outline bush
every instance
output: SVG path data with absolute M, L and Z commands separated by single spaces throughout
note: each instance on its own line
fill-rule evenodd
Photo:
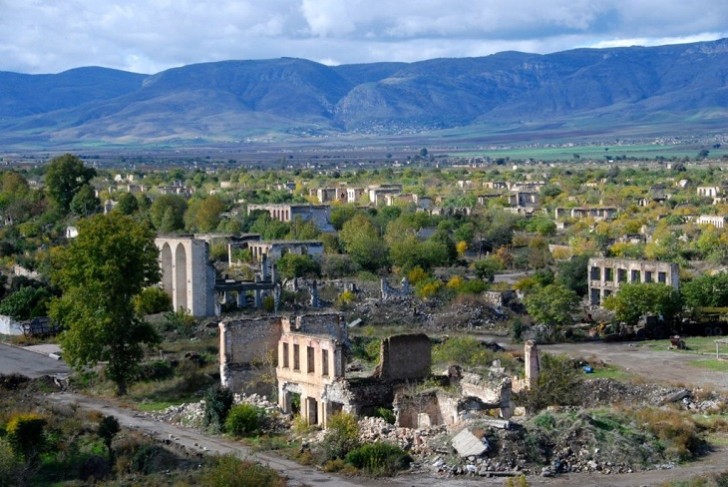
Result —
M 233 403 L 233 394 L 229 389 L 218 385 L 208 388 L 205 394 L 205 412 L 203 421 L 204 425 L 214 432 L 221 431 L 231 407 Z
M 285 480 L 279 476 L 277 472 L 269 468 L 253 462 L 240 460 L 231 455 L 226 455 L 218 458 L 213 466 L 207 468 L 202 479 L 202 485 L 206 487 L 285 487 Z
M 225 430 L 230 433 L 236 436 L 248 436 L 254 434 L 258 431 L 261 417 L 264 413 L 261 409 L 249 404 L 238 404 L 229 411 L 225 424 Z
M 566 406 L 579 404 L 581 400 L 581 378 L 579 374 L 579 370 L 574 367 L 573 363 L 568 357 L 543 354 L 541 358 L 541 369 L 535 387 L 526 393 L 526 406 L 529 411 L 534 412 L 539 411 L 551 405 L 559 405 Z
M 141 364 L 138 371 L 138 379 L 141 381 L 156 381 L 168 379 L 174 376 L 174 372 L 172 366 L 170 363 L 164 360 L 157 360 L 147 363 Z
M 140 315 L 146 315 L 171 311 L 172 309 L 172 299 L 165 291 L 158 287 L 149 287 L 142 290 L 142 292 L 134 298 L 134 307 L 136 312 Z
M 23 483 L 24 464 L 16 457 L 10 444 L 2 439 L 0 437 L 0 487 L 13 487 L 24 484 Z
M 647 408 L 636 411 L 635 419 L 643 424 L 649 431 L 660 439 L 666 447 L 667 453 L 675 455 L 681 460 L 689 460 L 700 454 L 705 446 L 705 442 L 700 438 L 698 427 L 691 417 L 678 411 L 668 409 Z
M 324 437 L 321 443 L 321 447 L 326 460 L 331 460 L 345 458 L 348 453 L 359 446 L 359 427 L 356 416 L 346 413 L 339 413 L 332 416 L 328 423 L 328 428 Z
M 396 474 L 398 471 L 406 468 L 411 460 L 409 456 L 398 446 L 386 443 L 370 443 L 362 446 L 349 452 L 346 456 L 346 461 L 354 466 L 367 472 L 368 474 L 378 476 L 390 476 Z
M 6 433 L 8 441 L 17 455 L 21 455 L 28 461 L 33 462 L 43 447 L 44 439 L 44 428 L 46 424 L 46 419 L 35 413 L 25 413 L 12 416 L 8 422 L 6 428 Z
M 387 423 L 391 424 L 395 424 L 396 418 L 394 412 L 390 409 L 383 407 L 378 407 L 373 417 L 383 418 Z

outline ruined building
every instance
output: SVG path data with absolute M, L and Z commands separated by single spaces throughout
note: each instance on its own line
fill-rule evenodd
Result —
M 381 341 L 379 365 L 370 375 L 347 376 L 345 369 L 348 340 L 348 328 L 338 314 L 322 313 L 300 316 L 262 319 L 227 320 L 220 324 L 220 370 L 222 384 L 238 392 L 251 387 L 251 370 L 258 364 L 269 362 L 272 354 L 277 360 L 275 371 L 279 405 L 285 413 L 299 413 L 309 423 L 326 427 L 331 416 L 339 411 L 359 415 L 372 414 L 381 407 L 393 410 L 399 426 L 415 427 L 445 424 L 452 425 L 478 414 L 490 415 L 494 411 L 506 420 L 512 413 L 511 395 L 512 381 L 496 366 L 486 377 L 465 372 L 453 366 L 448 376 L 431 376 L 431 341 L 424 333 L 391 336 Z M 429 377 L 460 392 L 445 392 L 441 387 L 418 393 L 416 385 Z
M 663 262 L 621 259 L 601 258 L 590 258 L 588 264 L 588 293 L 590 306 L 601 306 L 605 298 L 617 291 L 623 283 L 661 283 L 679 290 L 679 268 L 677 264 Z

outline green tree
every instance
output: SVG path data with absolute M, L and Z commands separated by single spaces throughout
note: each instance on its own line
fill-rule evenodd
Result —
M 377 229 L 370 219 L 361 214 L 357 214 L 350 220 L 345 223 L 340 233 L 340 238 L 347 253 L 363 268 L 370 271 L 375 272 L 388 264 L 388 251 L 386 246 Z
M 18 290 L 9 295 L 0 302 L 0 314 L 10 316 L 17 320 L 26 320 L 47 314 L 47 306 L 51 296 L 50 292 L 44 287 L 24 286 Z
M 134 377 L 143 353 L 143 346 L 158 343 L 159 338 L 152 327 L 138 316 L 134 309 L 133 298 L 145 288 L 159 280 L 158 250 L 155 245 L 153 230 L 119 213 L 113 212 L 107 215 L 97 215 L 79 222 L 79 236 L 66 247 L 56 250 L 52 280 L 64 293 L 51 302 L 50 316 L 65 328 L 60 337 L 65 359 L 76 368 L 92 365 L 102 361 L 107 362 L 106 375 L 116 384 L 118 395 L 125 395 L 128 384 Z
M 587 280 L 588 274 L 588 265 L 589 255 L 573 255 L 568 261 L 558 264 L 557 281 L 564 285 L 573 291 L 579 296 L 586 296 L 588 289 L 588 284 Z
M 573 321 L 572 314 L 577 306 L 579 301 L 578 296 L 573 291 L 562 284 L 554 283 L 537 289 L 528 295 L 524 299 L 527 311 L 536 322 L 551 325 L 561 326 L 571 324 Z
M 702 307 L 728 307 L 728 273 L 723 272 L 712 275 L 705 274 L 685 283 L 681 287 L 681 291 L 686 307 L 692 309 L 696 309 Z
M 100 201 L 98 197 L 96 197 L 94 189 L 88 184 L 87 184 L 78 189 L 78 190 L 70 202 L 70 209 L 73 214 L 80 217 L 86 217 L 98 211 L 100 205 Z
M 279 259 L 276 264 L 276 268 L 280 271 L 281 276 L 285 279 L 292 279 L 297 277 L 310 276 L 319 276 L 321 272 L 320 264 L 310 256 L 292 253 L 289 252 Z
M 225 209 L 225 204 L 219 196 L 213 195 L 206 198 L 194 200 L 190 203 L 184 216 L 185 223 L 188 230 L 198 230 L 202 232 L 210 232 L 216 230 L 221 220 L 221 215 Z
M 670 286 L 659 283 L 626 283 L 621 286 L 618 291 L 605 299 L 604 307 L 615 312 L 616 319 L 635 326 L 642 315 L 658 315 L 663 317 L 667 322 L 671 322 L 682 309 L 682 300 L 679 292 Z
M 175 195 L 162 195 L 154 200 L 150 207 L 149 212 L 150 218 L 152 223 L 156 229 L 162 232 L 170 232 L 179 231 L 184 229 L 184 215 L 187 208 L 187 203 L 181 196 Z
M 85 167 L 83 161 L 75 155 L 69 154 L 65 154 L 51 160 L 45 172 L 45 184 L 50 198 L 59 206 L 62 211 L 67 212 L 70 208 L 72 199 L 81 188 L 88 184 L 91 179 L 96 175 L 96 171 L 92 168 Z
M 122 193 L 117 199 L 117 203 L 113 210 L 121 213 L 125 215 L 131 215 L 137 212 L 140 208 L 138 199 L 131 193 Z

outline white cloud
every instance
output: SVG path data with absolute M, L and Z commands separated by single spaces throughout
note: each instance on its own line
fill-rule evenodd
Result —
M 27 72 L 54 72 L 79 66 L 98 65 L 149 73 L 184 64 L 229 59 L 257 59 L 290 56 L 324 61 L 329 64 L 381 61 L 412 61 L 435 57 L 456 57 L 485 55 L 504 50 L 518 50 L 543 53 L 585 46 L 655 45 L 674 42 L 715 39 L 724 35 L 728 19 L 728 2 L 705 0 L 499 0 L 480 1 L 464 0 L 399 0 L 268 0 L 264 2 L 251 0 L 108 0 L 0 0 L 0 70 Z

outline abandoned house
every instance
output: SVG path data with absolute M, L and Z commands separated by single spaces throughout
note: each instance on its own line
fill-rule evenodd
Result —
M 591 258 L 588 262 L 588 293 L 590 306 L 601 306 L 605 298 L 617 291 L 623 283 L 649 283 L 654 282 L 669 285 L 679 290 L 679 268 L 677 264 L 663 262 L 621 259 L 601 258 Z

